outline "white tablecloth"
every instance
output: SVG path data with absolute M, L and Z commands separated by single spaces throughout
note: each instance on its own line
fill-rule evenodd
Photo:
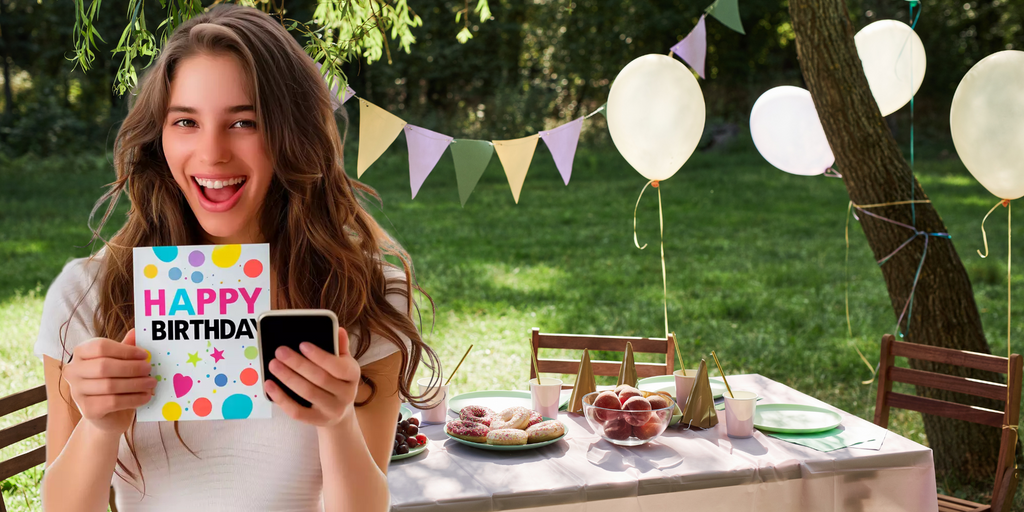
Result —
M 390 464 L 388 476 L 394 511 L 491 511 L 528 508 L 548 512 L 627 512 L 680 510 L 684 509 L 746 511 L 936 511 L 937 505 L 932 450 L 888 431 L 880 450 L 845 448 L 825 453 L 773 438 L 756 431 L 751 439 L 733 439 L 726 436 L 724 412 L 719 411 L 719 426 L 705 431 L 670 428 L 655 441 L 636 448 L 617 447 L 597 437 L 582 416 L 562 413 L 558 416 L 570 429 L 564 440 L 538 449 L 510 452 L 484 451 L 449 440 L 441 425 L 424 426 L 420 431 L 431 440 L 425 453 Z M 761 375 L 740 375 L 728 378 L 734 388 L 754 391 L 764 398 L 759 404 L 794 403 L 831 408 L 843 416 L 843 425 L 882 429 Z

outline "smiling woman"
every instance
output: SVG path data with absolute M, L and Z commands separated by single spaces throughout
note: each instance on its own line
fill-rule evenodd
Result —
M 92 213 L 109 201 L 96 236 L 125 192 L 132 203 L 125 225 L 92 257 L 69 262 L 47 293 L 36 353 L 43 357 L 48 399 L 47 468 L 41 490 L 45 510 L 105 510 L 109 485 L 114 485 L 118 510 L 183 510 L 200 503 L 212 510 L 385 510 L 389 501 L 386 474 L 400 400 L 422 401 L 409 390 L 421 358 L 436 375 L 437 356 L 422 340 L 411 319 L 413 278 L 409 256 L 362 207 L 356 193 L 376 195 L 370 188 L 349 178 L 342 167 L 342 148 L 328 90 L 314 64 L 281 25 L 256 9 L 220 4 L 174 31 L 141 85 L 115 142 L 116 179 Z M 269 371 L 313 406 L 301 407 L 268 379 L 264 387 L 275 406 L 270 420 L 175 422 L 173 428 L 180 443 L 166 443 L 161 423 L 135 423 L 135 408 L 148 402 L 155 384 L 144 351 L 135 347 L 132 251 L 136 247 L 206 244 L 270 243 L 270 307 L 331 309 L 339 318 L 339 355 L 305 348 L 299 353 L 284 349 L 270 356 Z M 200 326 L 174 324 L 174 336 L 198 332 Z M 200 307 L 214 302 L 212 293 L 195 298 Z M 398 258 L 401 267 L 386 263 L 385 254 Z

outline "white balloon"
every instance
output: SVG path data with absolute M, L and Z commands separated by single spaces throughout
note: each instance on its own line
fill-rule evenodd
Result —
M 858 32 L 855 37 L 855 43 L 872 93 L 883 116 L 888 116 L 906 105 L 922 84 L 926 69 L 926 56 L 924 47 L 919 37 L 913 29 L 904 23 L 896 20 L 882 20 L 870 24 Z
M 1015 199 L 1024 196 L 1024 51 L 1008 50 L 998 52 L 983 59 L 973 66 L 959 84 L 951 103 L 950 124 L 954 146 L 962 161 L 975 178 L 993 194 L 1002 199 Z
M 637 58 L 624 67 L 613 82 L 608 98 L 606 114 L 609 131 L 616 147 L 631 166 L 649 180 L 664 180 L 674 175 L 692 154 L 700 140 L 705 122 L 705 104 L 701 90 L 692 72 L 679 61 L 665 55 L 650 54 Z
M 760 96 L 753 106 L 750 116 L 750 128 L 753 141 L 760 154 L 772 165 L 788 173 L 808 176 L 821 174 L 831 167 L 835 160 L 809 92 L 799 87 L 781 86 L 769 90 Z

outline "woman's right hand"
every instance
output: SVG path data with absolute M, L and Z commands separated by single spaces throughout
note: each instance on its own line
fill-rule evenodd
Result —
M 83 418 L 102 431 L 120 434 L 126 432 L 133 420 L 136 408 L 146 404 L 152 398 L 157 382 L 155 378 L 149 376 L 151 368 L 147 360 L 147 351 L 135 346 L 135 330 L 131 329 L 122 343 L 106 338 L 94 338 L 74 348 L 72 361 L 64 367 L 63 377 L 69 384 L 72 396 Z

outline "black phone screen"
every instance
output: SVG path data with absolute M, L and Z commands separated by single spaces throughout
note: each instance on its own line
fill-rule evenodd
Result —
M 286 346 L 302 356 L 299 346 L 302 342 L 309 342 L 329 353 L 335 353 L 334 342 L 335 333 L 331 317 L 320 315 L 308 315 L 304 316 L 266 316 L 260 320 L 259 331 L 259 340 L 263 363 L 264 380 L 272 380 L 282 388 L 288 396 L 304 407 L 311 407 L 310 403 L 295 393 L 279 380 L 269 369 L 269 362 L 275 358 L 277 347 Z

